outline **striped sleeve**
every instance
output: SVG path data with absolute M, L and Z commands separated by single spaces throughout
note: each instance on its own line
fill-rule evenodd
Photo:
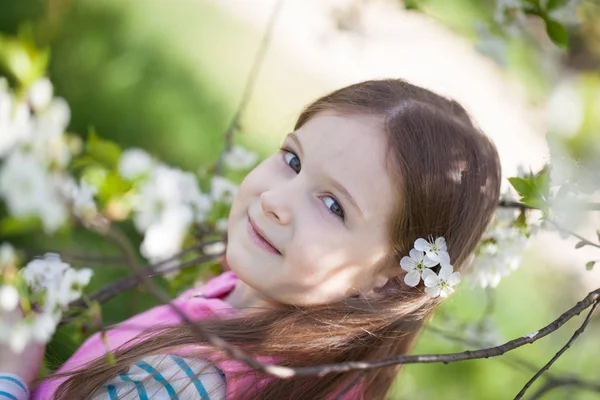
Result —
M 0 400 L 27 400 L 29 397 L 29 391 L 26 385 L 22 379 L 18 376 L 14 374 L 8 373 L 0 373 Z
M 94 396 L 92 400 L 145 400 L 149 399 L 162 400 L 192 399 L 213 400 L 226 400 L 226 384 L 223 372 L 205 360 L 194 358 L 183 358 L 173 354 L 168 355 L 154 355 L 141 360 L 130 366 L 129 370 L 116 376 L 105 384 L 102 390 Z

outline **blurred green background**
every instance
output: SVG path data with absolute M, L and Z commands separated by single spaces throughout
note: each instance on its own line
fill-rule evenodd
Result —
M 73 116 L 68 131 L 85 134 L 92 125 L 101 136 L 115 141 L 124 147 L 142 147 L 167 162 L 192 171 L 212 165 L 224 144 L 223 134 L 235 111 L 261 38 L 261 31 L 214 1 L 112 0 L 95 1 L 75 0 L 0 0 L 0 33 L 13 36 L 28 22 L 37 45 L 50 48 L 49 76 L 55 86 L 55 93 L 68 101 Z M 459 337 L 465 333 L 465 325 L 477 321 L 486 313 L 505 340 L 525 335 L 551 321 L 586 295 L 577 265 L 564 269 L 552 268 L 552 262 L 529 252 L 521 268 L 504 280 L 494 292 L 464 286 L 437 314 L 431 324 Z M 405 367 L 394 389 L 396 399 L 511 399 L 536 371 L 515 364 L 514 355 L 540 368 L 565 343 L 582 320 L 580 316 L 549 337 L 499 358 L 448 364 L 424 364 Z M 278 59 L 258 78 L 256 92 L 242 121 L 242 130 L 234 139 L 264 156 L 274 150 L 282 136 L 290 130 L 300 106 L 328 85 L 281 54 L 270 53 L 269 57 Z M 517 38 L 508 39 L 508 59 L 502 67 L 506 74 L 520 79 L 532 104 L 542 102 L 549 94 L 558 75 L 577 72 L 589 74 L 597 90 L 598 33 L 600 24 L 597 13 L 587 19 L 581 31 L 573 35 L 570 50 L 562 55 L 556 72 L 540 73 L 545 61 L 534 43 Z M 492 19 L 493 2 L 474 0 L 418 2 L 423 14 L 459 33 L 474 47 L 477 39 L 475 21 Z M 572 348 L 551 369 L 550 373 L 560 377 L 577 376 L 600 384 L 600 327 L 596 318 Z M 117 254 L 116 249 L 91 234 L 82 233 L 76 237 L 15 237 L 10 240 L 44 250 L 68 249 L 75 253 Z M 154 300 L 140 289 L 134 289 L 120 295 L 103 306 L 103 317 L 106 324 L 115 323 L 154 304 Z M 416 353 L 436 353 L 460 351 L 479 347 L 453 342 L 428 329 L 419 340 Z M 49 348 L 58 366 L 77 346 L 82 335 L 74 328 L 66 326 L 60 329 Z M 127 274 L 128 270 L 110 265 L 96 267 L 90 291 Z M 563 386 L 545 395 L 544 399 L 600 399 L 600 394 Z M 287 98 L 281 98 L 276 89 L 281 78 L 294 88 Z M 543 377 L 531 390 L 530 395 L 545 382 Z

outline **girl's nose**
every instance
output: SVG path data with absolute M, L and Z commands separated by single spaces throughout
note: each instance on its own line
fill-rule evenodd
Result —
M 272 218 L 279 224 L 286 225 L 291 222 L 291 211 L 289 206 L 283 197 L 283 193 L 271 190 L 262 193 L 260 197 L 263 211 L 267 217 Z

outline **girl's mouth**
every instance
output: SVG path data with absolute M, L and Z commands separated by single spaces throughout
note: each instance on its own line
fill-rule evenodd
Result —
M 266 237 L 262 231 L 254 222 L 249 216 L 248 219 L 248 231 L 250 236 L 253 240 L 257 246 L 270 253 L 274 254 L 281 255 L 281 253 Z

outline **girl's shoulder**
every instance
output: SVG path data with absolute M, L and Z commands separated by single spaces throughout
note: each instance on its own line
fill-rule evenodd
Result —
M 162 354 L 147 357 L 130 366 L 128 370 L 116 376 L 104 384 L 102 390 L 94 396 L 92 400 L 110 400 L 117 399 L 121 400 L 150 399 L 187 399 L 196 398 L 216 400 L 224 400 L 226 396 L 226 382 L 224 373 L 208 361 L 203 359 L 188 357 L 183 357 L 173 354 Z

